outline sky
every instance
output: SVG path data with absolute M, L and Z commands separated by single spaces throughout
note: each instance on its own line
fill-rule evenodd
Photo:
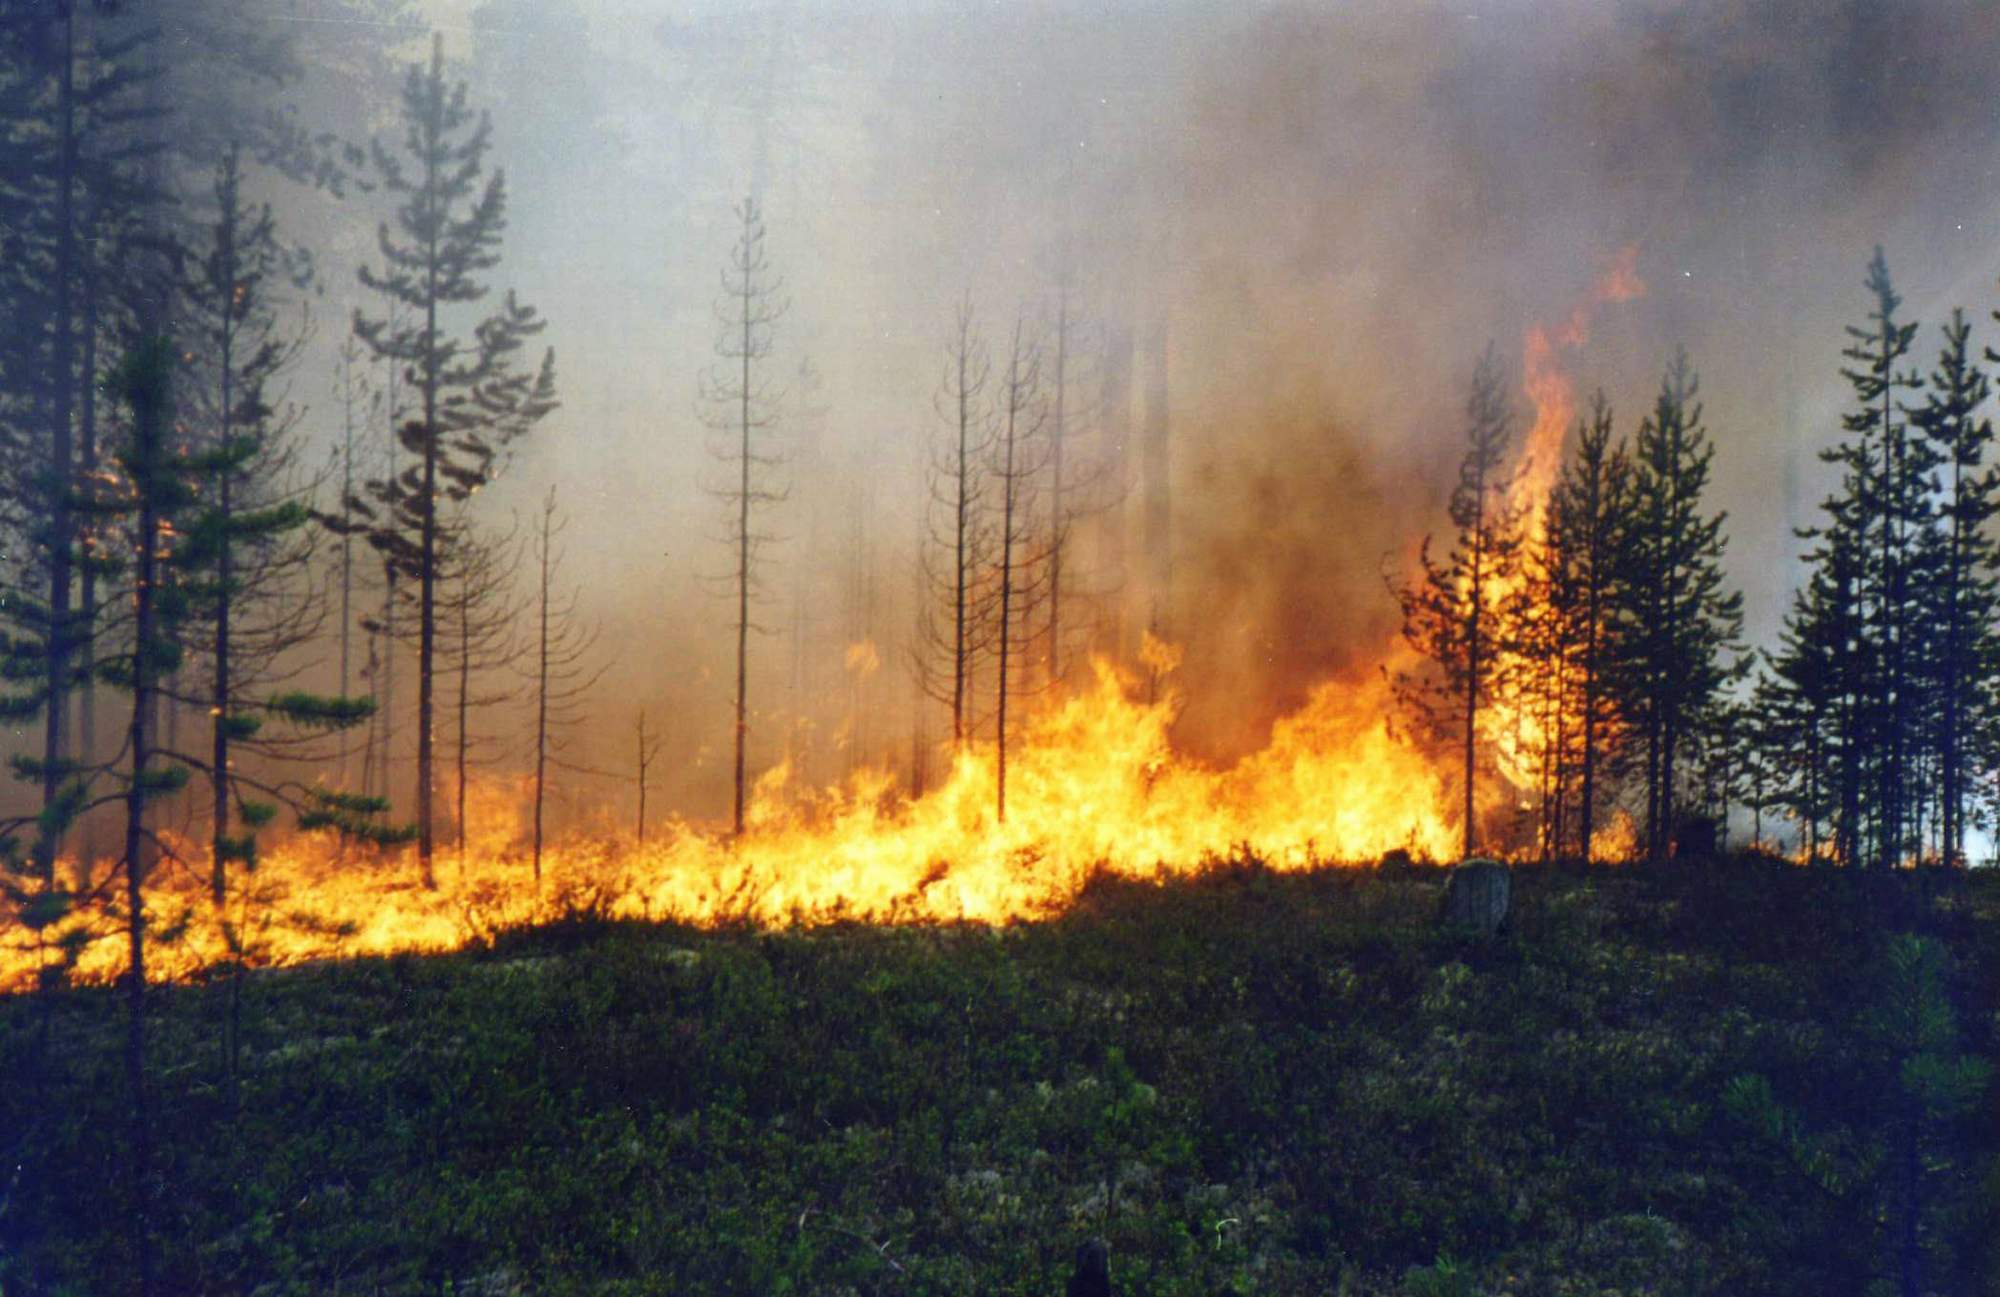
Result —
M 1865 316 L 1864 265 L 1882 243 L 1931 365 L 1948 310 L 1964 306 L 1981 341 L 2000 345 L 2000 120 L 1989 90 L 2000 8 L 1988 4 L 1554 0 L 1550 3 L 1141 4 L 673 3 L 650 0 L 438 1 L 426 10 L 492 121 L 513 204 L 504 263 L 493 276 L 547 316 L 564 405 L 519 454 L 485 508 L 526 513 L 551 485 L 572 520 L 565 571 L 616 652 L 576 762 L 617 763 L 640 705 L 690 759 L 671 800 L 713 814 L 726 794 L 731 635 L 716 475 L 697 393 L 714 347 L 713 301 L 742 195 L 760 197 L 787 307 L 769 364 L 786 392 L 790 498 L 774 511 L 753 657 L 754 765 L 793 752 L 808 775 L 910 749 L 910 658 L 926 453 L 944 429 L 933 408 L 954 308 L 968 298 L 996 347 L 1017 321 L 1046 322 L 1062 281 L 1071 283 L 1083 360 L 1106 334 L 1164 326 L 1171 442 L 1173 592 L 1164 629 L 1187 647 L 1188 739 L 1220 756 L 1247 747 L 1318 678 L 1372 668 L 1396 627 L 1385 581 L 1441 515 L 1462 443 L 1464 386 L 1489 341 L 1518 378 L 1526 331 L 1561 320 L 1628 246 L 1646 293 L 1595 311 L 1588 341 L 1562 357 L 1580 392 L 1603 386 L 1629 433 L 1679 345 L 1699 370 L 1715 455 L 1712 500 L 1729 513 L 1730 563 L 1754 642 L 1770 642 L 1796 574 L 1797 539 L 1831 482 L 1816 453 L 1839 437 L 1843 327 Z M 337 213 L 324 317 L 338 319 L 378 214 L 357 198 Z M 291 0 L 308 66 L 323 41 L 311 0 Z M 1118 416 L 1099 408 L 1079 435 L 1106 456 Z M 1099 576 L 1109 601 L 1141 595 L 1131 574 Z M 1131 497 L 1097 528 L 1137 534 Z M 1123 414 L 1136 427 L 1146 395 L 1135 389 Z

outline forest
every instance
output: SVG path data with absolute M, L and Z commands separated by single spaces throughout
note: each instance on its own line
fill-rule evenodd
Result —
M 1859 55 L 1889 39 L 1941 52 L 1937 85 L 1973 85 L 2000 25 L 1941 4 L 1815 23 L 1789 5 L 1570 5 L 1468 27 L 1441 10 L 920 13 L 610 0 L 0 0 L 0 717 L 0 1292 L 1899 1293 L 2000 1293 L 2000 450 L 2000 255 L 1965 232 L 2000 128 Z M 1501 918 L 1475 932 L 1452 909 L 1477 868 L 1499 869 Z

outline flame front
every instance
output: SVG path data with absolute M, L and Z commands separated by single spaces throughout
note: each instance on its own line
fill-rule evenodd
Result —
M 1318 686 L 1299 710 L 1276 723 L 1267 746 L 1229 767 L 1213 767 L 1176 752 L 1171 733 L 1182 700 L 1171 686 L 1144 702 L 1134 678 L 1100 659 L 1092 687 L 1049 705 L 1009 750 L 1008 818 L 994 821 L 994 753 L 982 745 L 959 751 L 943 784 L 918 799 L 900 797 L 890 776 L 866 771 L 836 790 L 793 796 L 784 766 L 761 782 L 749 832 L 737 843 L 681 823 L 644 847 L 599 836 L 564 842 L 544 859 L 544 886 L 536 888 L 516 833 L 521 789 L 497 780 L 471 799 L 481 830 L 462 858 L 441 854 L 436 890 L 419 887 L 409 860 L 372 855 L 313 834 L 274 845 L 228 907 L 252 963 L 285 964 L 332 956 L 455 949 L 504 927 L 550 919 L 581 903 L 617 917 L 770 924 L 824 920 L 1001 922 L 1047 916 L 1069 905 L 1095 871 L 1162 881 L 1245 847 L 1275 869 L 1372 860 L 1399 847 L 1420 858 L 1448 859 L 1460 833 L 1439 766 L 1392 729 L 1393 698 L 1380 673 Z M 186 977 L 225 958 L 229 949 L 197 870 L 166 860 L 155 870 L 148 913 L 156 924 L 193 914 L 183 936 L 152 956 L 160 976 Z M 106 981 L 124 971 L 124 943 L 106 928 L 84 950 L 76 975 Z M 33 948 L 15 945 L 0 954 L 0 990 L 32 985 L 38 958 Z M 1146 658 L 1155 668 L 1172 663 L 1172 653 L 1154 645 Z

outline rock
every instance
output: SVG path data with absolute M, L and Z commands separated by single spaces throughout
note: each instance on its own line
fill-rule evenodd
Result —
M 1108 1269 L 1108 1246 L 1103 1239 L 1091 1239 L 1079 1246 L 1076 1255 L 1076 1267 L 1069 1280 L 1066 1290 L 1067 1297 L 1112 1297 Z
M 1471 858 L 1455 866 L 1449 876 L 1440 919 L 1440 926 L 1483 938 L 1492 937 L 1506 925 L 1511 904 L 1511 871 L 1506 864 L 1488 859 Z

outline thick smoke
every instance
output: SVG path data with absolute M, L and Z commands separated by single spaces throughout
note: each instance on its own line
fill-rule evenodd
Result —
M 1733 0 L 1253 7 L 1186 3 L 1101 15 L 1077 6 L 693 5 L 574 0 L 522 27 L 523 6 L 450 7 L 455 49 L 490 94 L 517 201 L 506 279 L 547 314 L 563 370 L 565 413 L 498 495 L 501 509 L 559 480 L 577 520 L 574 548 L 611 643 L 626 645 L 583 764 L 616 766 L 640 701 L 667 719 L 677 781 L 666 800 L 713 813 L 727 738 L 727 612 L 701 580 L 719 568 L 694 398 L 733 196 L 760 189 L 793 306 L 778 341 L 786 381 L 810 357 L 826 415 L 797 448 L 793 498 L 779 522 L 753 686 L 756 762 L 813 747 L 812 774 L 837 773 L 847 708 L 865 704 L 870 759 L 910 750 L 912 691 L 905 682 L 924 443 L 937 427 L 930 405 L 953 304 L 969 291 L 996 346 L 1019 313 L 1040 317 L 1066 268 L 1091 320 L 1130 331 L 1168 320 L 1175 587 L 1165 629 L 1188 646 L 1186 736 L 1216 753 L 1239 750 L 1325 674 L 1371 670 L 1396 629 L 1385 580 L 1437 526 L 1458 453 L 1463 385 L 1487 340 L 1516 362 L 1526 328 L 1561 316 L 1619 248 L 1637 244 L 1646 298 L 1605 308 L 1572 366 L 1580 393 L 1604 385 L 1630 431 L 1674 346 L 1685 344 L 1702 375 L 1735 574 L 1747 591 L 1752 634 L 1767 637 L 1781 612 L 1800 526 L 1828 485 L 1814 452 L 1838 435 L 1840 326 L 1862 314 L 1861 267 L 1876 241 L 1927 323 L 1962 303 L 1980 320 L 1995 304 L 1996 120 L 1986 85 L 2000 42 L 2000 12 L 1984 6 Z M 1142 625 L 1136 494 L 1127 497 L 1123 594 Z M 881 669 L 862 681 L 840 665 L 860 634 L 875 640 Z M 789 642 L 801 586 L 812 591 L 809 643 Z M 1136 434 L 1145 406 L 1136 389 L 1124 417 Z

